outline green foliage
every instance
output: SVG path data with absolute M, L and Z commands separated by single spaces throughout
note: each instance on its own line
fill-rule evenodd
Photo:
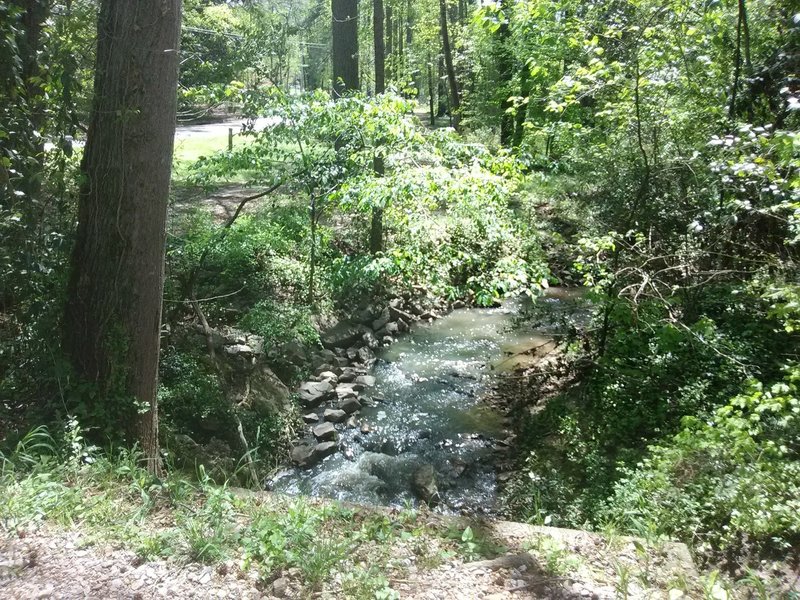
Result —
M 625 469 L 625 477 L 615 487 L 615 492 L 604 512 L 605 516 L 631 530 L 647 527 L 692 543 L 699 552 L 723 551 L 733 554 L 767 549 L 782 554 L 796 545 L 800 537 L 800 487 L 799 434 L 800 402 L 798 395 L 799 368 L 795 364 L 788 369 L 784 380 L 769 386 L 751 380 L 745 391 L 717 410 L 708 421 L 686 416 L 680 432 L 672 438 L 650 449 L 650 455 L 635 468 Z
M 159 407 L 168 428 L 187 433 L 199 442 L 207 441 L 207 423 L 214 423 L 214 428 L 232 432 L 236 426 L 231 412 L 232 408 L 224 395 L 219 379 L 212 366 L 199 355 L 180 351 L 173 348 L 167 348 L 162 354 L 160 364 L 160 385 L 158 395 Z

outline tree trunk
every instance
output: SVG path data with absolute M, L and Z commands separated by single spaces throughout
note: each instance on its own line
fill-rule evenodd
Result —
M 384 30 L 384 11 L 383 0 L 373 0 L 373 25 L 375 68 L 375 93 L 378 94 L 385 92 L 385 53 Z
M 136 2 L 103 1 L 100 7 L 93 109 L 82 166 L 84 180 L 79 199 L 77 238 L 73 253 L 65 320 L 66 346 L 77 376 L 97 385 L 97 394 L 87 408 L 94 425 L 107 426 L 114 433 L 124 432 L 140 444 L 152 472 L 160 471 L 158 444 L 157 383 L 164 267 L 165 233 L 175 121 L 181 11 L 181 0 L 140 0 Z
M 335 98 L 342 95 L 347 91 L 359 89 L 358 42 L 358 0 L 332 0 L 332 38 L 333 90 Z
M 384 55 L 387 60 L 386 68 L 386 77 L 391 80 L 394 76 L 392 56 L 393 50 L 393 10 L 391 5 L 387 4 L 385 8 L 385 51 Z
M 373 0 L 373 25 L 375 68 L 375 78 L 376 94 L 385 93 L 385 59 L 384 36 L 384 13 L 383 0 Z M 370 237 L 370 253 L 375 254 L 382 250 L 383 242 L 383 209 L 376 206 L 372 210 Z M 374 156 L 374 170 L 377 176 L 384 175 L 384 162 L 382 156 Z
M 443 45 L 443 50 L 450 92 L 450 109 L 453 120 L 453 125 L 456 130 L 459 130 L 460 118 L 459 110 L 460 108 L 460 95 L 457 83 L 453 61 L 452 51 L 449 37 L 447 17 L 447 7 L 446 0 L 439 0 L 440 10 L 440 28 Z
M 524 136 L 524 125 L 526 121 L 528 108 L 530 105 L 529 97 L 531 92 L 530 71 L 526 64 L 522 69 L 520 76 L 520 94 L 523 99 L 528 99 L 528 103 L 524 103 L 518 107 L 515 117 L 512 143 L 512 147 L 516 149 L 520 146 Z
M 500 141 L 502 146 L 507 147 L 511 146 L 514 129 L 514 117 L 511 113 L 512 103 L 509 99 L 509 88 L 513 75 L 513 70 L 511 50 L 509 46 L 510 36 L 509 22 L 510 18 L 508 0 L 501 0 L 502 21 L 496 33 L 498 78 L 500 86 Z
M 430 122 L 431 126 L 435 126 L 435 120 L 436 116 L 435 111 L 435 99 L 434 97 L 435 91 L 432 60 L 429 55 L 427 63 L 428 89 L 428 94 L 430 117 Z
M 439 117 L 444 117 L 449 112 L 448 101 L 448 95 L 446 81 L 446 70 L 444 64 L 444 59 L 443 55 L 439 55 L 438 66 L 438 81 L 437 98 L 438 102 L 437 115 Z
M 22 213 L 27 217 L 38 219 L 38 215 L 30 214 L 30 207 L 34 206 L 30 199 L 38 194 L 40 188 L 45 138 L 41 136 L 46 117 L 43 84 L 44 75 L 39 63 L 42 41 L 42 31 L 50 13 L 49 1 L 44 0 L 14 0 L 9 4 L 16 7 L 21 13 L 18 32 L 14 40 L 17 45 L 19 60 L 19 73 L 22 83 L 23 106 L 31 129 L 23 133 L 22 140 L 18 138 L 12 142 L 16 149 L 20 149 L 26 160 L 15 166 L 21 167 L 18 187 L 28 199 Z M 14 94 L 21 90 L 8 90 Z

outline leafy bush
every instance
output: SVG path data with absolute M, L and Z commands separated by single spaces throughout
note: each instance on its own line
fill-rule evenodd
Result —
M 646 455 L 648 446 L 666 439 L 680 431 L 685 415 L 705 418 L 739 392 L 749 372 L 760 372 L 764 377 L 773 377 L 782 357 L 792 346 L 792 340 L 766 322 L 766 306 L 756 295 L 740 293 L 732 304 L 730 290 L 722 287 L 693 300 L 704 315 L 688 326 L 669 318 L 682 310 L 677 302 L 668 307 L 656 302 L 642 302 L 633 313 L 625 303 L 617 303 L 609 316 L 611 333 L 602 356 L 596 357 L 591 369 L 581 374 L 581 384 L 548 399 L 542 410 L 524 417 L 521 425 L 522 475 L 509 489 L 509 501 L 522 517 L 540 521 L 549 515 L 558 524 L 576 527 L 589 523 L 600 525 L 602 507 L 627 468 L 632 468 Z
M 187 433 L 199 442 L 208 441 L 211 430 L 222 429 L 233 432 L 236 426 L 231 412 L 231 408 L 225 397 L 218 377 L 211 366 L 206 364 L 199 355 L 168 348 L 162 354 L 160 364 L 159 408 L 167 427 L 177 432 Z
M 774 550 L 782 557 L 800 541 L 800 365 L 788 367 L 784 380 L 768 386 L 754 380 L 749 382 L 744 392 L 734 397 L 706 420 L 690 416 L 684 418 L 682 430 L 671 439 L 651 447 L 649 456 L 634 468 L 624 470 L 625 478 L 615 485 L 615 492 L 602 514 L 606 518 L 632 531 L 640 531 L 644 528 L 676 537 L 694 545 L 697 550 L 721 552 L 738 555 L 746 551 Z

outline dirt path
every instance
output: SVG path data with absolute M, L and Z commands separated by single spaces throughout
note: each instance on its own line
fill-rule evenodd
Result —
M 420 562 L 412 540 L 389 542 L 395 569 L 384 574 L 399 597 L 414 600 L 494 600 L 536 598 L 579 599 L 648 598 L 682 597 L 670 587 L 680 580 L 690 586 L 697 576 L 685 545 L 668 543 L 647 547 L 646 555 L 642 553 L 642 541 L 626 538 L 607 540 L 589 532 L 541 527 L 500 521 L 472 522 L 477 538 L 502 550 L 496 558 L 484 559 L 476 555 L 470 563 L 455 555 L 434 565 Z M 45 598 L 72 599 L 97 598 L 141 600 L 153 598 L 207 598 L 250 599 L 273 598 L 344 598 L 337 576 L 333 574 L 318 591 L 305 588 L 297 568 L 275 573 L 263 580 L 255 569 L 244 570 L 233 560 L 213 566 L 169 560 L 143 561 L 134 552 L 103 544 L 94 545 L 77 531 L 57 532 L 42 530 L 32 534 L 0 540 L 0 598 L 25 600 Z M 459 518 L 428 515 L 433 527 L 463 527 L 470 522 Z M 425 543 L 437 545 L 434 537 Z

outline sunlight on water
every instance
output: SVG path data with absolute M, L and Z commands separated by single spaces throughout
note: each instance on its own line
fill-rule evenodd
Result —
M 481 401 L 481 395 L 490 388 L 495 364 L 502 371 L 519 362 L 511 355 L 535 347 L 545 352 L 552 347 L 551 340 L 539 331 L 514 326 L 514 316 L 519 312 L 520 300 L 510 300 L 498 309 L 458 309 L 431 324 L 418 324 L 406 335 L 382 352 L 372 372 L 377 381 L 376 388 L 368 394 L 385 400 L 366 405 L 358 421 L 370 423 L 371 431 L 364 435 L 358 428 L 342 430 L 339 435 L 340 451 L 310 470 L 288 469 L 278 474 L 269 484 L 272 489 L 288 493 L 324 496 L 359 503 L 398 505 L 415 500 L 411 483 L 415 471 L 425 464 L 434 466 L 443 510 L 491 511 L 494 500 L 495 479 L 493 465 L 496 440 L 505 437 L 502 417 Z M 551 298 L 546 301 L 559 303 L 561 298 Z

